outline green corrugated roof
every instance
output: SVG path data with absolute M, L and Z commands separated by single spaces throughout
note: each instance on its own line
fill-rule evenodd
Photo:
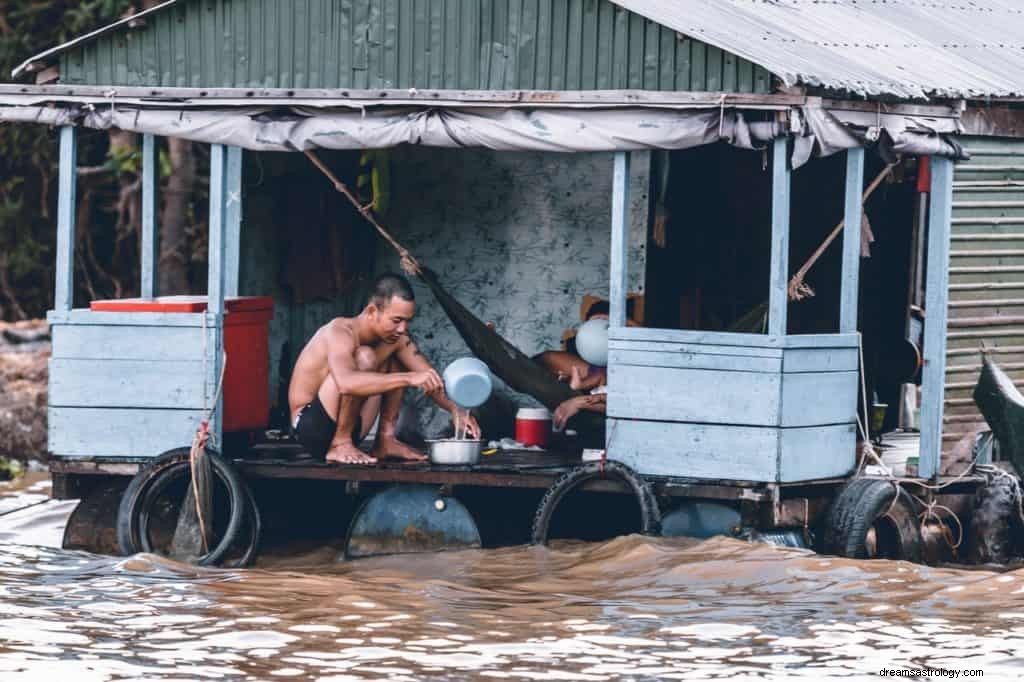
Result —
M 770 93 L 771 74 L 749 61 L 691 38 L 604 0 L 170 0 L 146 15 L 139 26 L 123 21 L 26 61 L 60 60 L 60 83 L 72 84 L 155 87 L 204 87 L 501 90 L 638 90 Z

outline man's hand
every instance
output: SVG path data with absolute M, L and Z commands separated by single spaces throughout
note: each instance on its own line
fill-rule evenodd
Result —
M 585 399 L 590 396 L 581 396 L 579 397 L 571 398 L 561 403 L 556 409 L 553 415 L 553 425 L 556 430 L 561 430 L 565 427 L 566 423 L 582 409 Z
M 422 389 L 426 394 L 431 395 L 443 390 L 443 381 L 437 371 L 433 369 L 419 371 L 410 373 L 409 384 L 412 387 Z
M 474 439 L 480 439 L 482 433 L 478 423 L 472 415 L 467 413 L 463 413 L 462 417 L 458 417 L 453 410 L 453 419 L 462 419 L 461 423 L 465 429 L 467 435 Z

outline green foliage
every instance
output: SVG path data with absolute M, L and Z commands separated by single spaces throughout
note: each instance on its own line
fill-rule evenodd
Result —
M 56 132 L 39 125 L 0 125 L 0 263 L 7 286 L 0 288 L 0 319 L 10 319 L 14 314 L 12 295 L 30 316 L 42 316 L 52 301 L 53 277 L 52 257 L 55 239 L 56 174 L 58 166 Z M 12 69 L 30 56 L 115 20 L 132 4 L 127 0 L 0 0 L 0 80 L 9 80 Z M 102 159 L 107 155 L 108 139 L 102 134 L 81 134 L 79 159 Z M 116 155 L 104 161 L 119 172 L 135 172 L 139 161 L 130 154 Z

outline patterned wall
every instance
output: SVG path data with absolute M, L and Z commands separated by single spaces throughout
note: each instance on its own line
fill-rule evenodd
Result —
M 494 321 L 498 330 L 528 355 L 559 346 L 563 330 L 578 323 L 581 298 L 584 294 L 608 295 L 609 269 L 612 155 L 519 153 L 408 147 L 395 150 L 392 156 L 392 207 L 386 219 L 398 238 L 420 261 L 437 271 L 445 287 L 482 320 Z M 419 311 L 411 329 L 416 340 L 438 370 L 470 352 L 427 288 L 415 281 Z M 642 288 L 645 259 L 649 154 L 634 153 L 632 168 L 631 292 Z M 418 393 L 408 398 L 419 410 L 421 430 L 432 437 L 448 425 L 447 415 Z M 383 241 L 377 252 L 377 272 L 399 269 L 396 255 Z M 535 404 L 528 396 L 513 397 L 522 405 Z

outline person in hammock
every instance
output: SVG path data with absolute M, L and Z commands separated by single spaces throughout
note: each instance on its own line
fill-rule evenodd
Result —
M 589 392 L 608 383 L 606 367 L 590 364 L 579 355 L 575 347 L 575 336 L 566 340 L 566 350 L 541 352 L 533 357 L 561 381 L 568 382 L 572 390 Z M 584 322 L 594 319 L 609 319 L 610 307 L 607 301 L 600 300 L 595 302 L 587 309 Z M 627 326 L 638 326 L 632 318 L 633 312 L 633 300 L 627 301 Z
M 355 318 L 336 318 L 321 327 L 302 350 L 296 362 L 289 388 L 289 401 L 292 429 L 296 438 L 314 457 L 347 464 L 374 464 L 378 459 L 389 457 L 414 461 L 427 459 L 424 455 L 396 438 L 396 424 L 405 388 L 420 388 L 440 406 L 454 415 L 458 407 L 445 396 L 442 378 L 422 354 L 409 335 L 409 325 L 415 314 L 415 298 L 410 283 L 400 275 L 386 274 L 376 278 L 366 306 Z M 375 442 L 369 455 L 356 447 L 366 436 L 379 413 L 380 422 Z M 465 423 L 472 438 L 480 438 L 480 429 L 475 419 L 470 415 Z

